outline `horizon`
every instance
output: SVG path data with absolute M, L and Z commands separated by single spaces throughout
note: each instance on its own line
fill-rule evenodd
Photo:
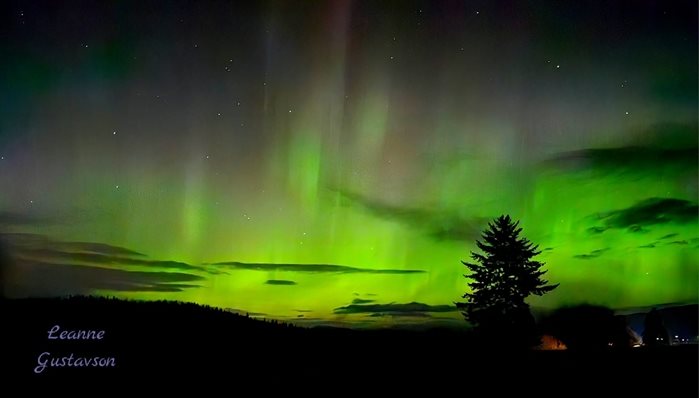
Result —
M 57 303 L 64 302 L 69 305 L 61 310 L 70 312 L 74 303 L 77 314 L 85 310 L 84 304 L 92 302 L 93 305 L 102 301 L 149 305 L 153 304 L 193 306 L 201 309 L 226 313 L 265 323 L 273 323 L 306 329 L 322 328 L 343 329 L 357 331 L 396 331 L 419 332 L 441 331 L 462 332 L 475 330 L 473 325 L 464 320 L 461 311 L 458 318 L 432 320 L 417 322 L 402 318 L 402 322 L 372 323 L 364 322 L 360 319 L 351 320 L 300 318 L 282 316 L 276 317 L 269 314 L 251 313 L 240 309 L 219 307 L 195 302 L 173 300 L 165 298 L 154 300 L 147 300 L 104 295 L 65 295 L 67 296 L 25 297 L 0 297 L 0 300 L 7 300 L 9 305 L 22 306 L 21 302 L 28 301 L 32 303 Z M 622 317 L 629 331 L 640 337 L 643 333 L 646 316 L 653 310 L 659 311 L 665 327 L 674 339 L 670 344 L 698 344 L 698 340 L 695 316 L 681 311 L 689 307 L 699 307 L 699 303 L 669 303 L 648 307 L 616 309 L 594 304 L 582 303 L 554 308 L 533 307 L 531 312 L 541 329 L 541 337 L 555 336 L 556 332 L 551 331 L 549 323 L 554 315 L 562 310 L 574 310 L 579 311 L 585 308 L 593 308 L 601 310 L 610 310 L 615 317 Z M 425 304 L 413 302 L 399 305 L 423 305 Z M 394 314 L 399 318 L 403 317 L 399 314 Z

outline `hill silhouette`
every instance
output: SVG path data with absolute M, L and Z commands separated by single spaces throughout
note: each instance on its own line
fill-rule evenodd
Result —
M 697 392 L 697 346 L 668 347 L 660 350 L 636 349 L 622 353 L 610 351 L 589 353 L 535 351 L 515 354 L 502 350 L 496 345 L 483 346 L 467 331 L 444 329 L 421 331 L 383 329 L 375 330 L 354 330 L 338 328 L 303 328 L 273 321 L 262 321 L 220 309 L 188 303 L 157 301 L 149 302 L 89 297 L 73 297 L 64 299 L 16 299 L 0 301 L 4 362 L 9 365 L 3 373 L 11 384 L 33 385 L 102 380 L 112 383 L 139 380 L 149 385 L 197 384 L 203 381 L 224 387 L 234 383 L 286 387 L 308 382 L 337 385 L 370 382 L 403 390 L 412 383 L 450 385 L 465 382 L 477 391 L 484 389 L 494 394 L 514 387 L 521 391 L 544 388 L 551 391 L 576 386 L 609 384 L 625 391 L 642 390 L 637 380 L 644 380 L 643 389 L 650 383 L 672 383 L 674 387 Z M 115 367 L 48 367 L 38 374 L 34 372 L 38 356 L 46 351 L 55 358 L 73 353 L 77 357 L 114 357 Z M 58 324 L 61 331 L 104 330 L 103 339 L 73 340 L 48 339 L 48 332 Z M 514 380 L 546 380 L 545 384 L 517 384 Z M 509 380 L 513 383 L 503 383 L 498 380 Z

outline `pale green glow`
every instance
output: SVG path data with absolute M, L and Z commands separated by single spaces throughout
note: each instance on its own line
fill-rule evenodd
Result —
M 259 262 L 338 264 L 372 268 L 423 269 L 428 273 L 409 275 L 344 274 L 309 274 L 285 271 L 270 272 L 233 270 L 227 275 L 209 276 L 200 288 L 179 293 L 127 295 L 142 298 L 166 297 L 283 316 L 293 316 L 296 309 L 311 309 L 316 316 L 331 317 L 334 308 L 348 304 L 356 294 L 374 293 L 378 302 L 423 302 L 433 304 L 451 303 L 459 299 L 465 288 L 461 261 L 474 246 L 470 241 L 437 241 L 422 233 L 399 222 L 373 217 L 357 206 L 334 206 L 332 196 L 326 200 L 318 197 L 324 210 L 311 217 L 304 200 L 294 201 L 294 193 L 290 193 L 282 214 L 264 214 L 262 205 L 250 207 L 250 214 L 259 215 L 247 228 L 244 222 L 236 223 L 228 239 L 200 241 L 210 254 L 209 261 L 233 260 Z M 697 300 L 697 274 L 696 223 L 650 226 L 648 232 L 633 233 L 622 229 L 610 229 L 600 234 L 592 234 L 586 230 L 596 224 L 593 215 L 601 209 L 616 209 L 631 206 L 637 197 L 682 194 L 670 184 L 657 184 L 641 189 L 634 184 L 625 184 L 614 178 L 589 180 L 542 174 L 537 180 L 530 197 L 504 197 L 470 210 L 479 215 L 495 214 L 509 207 L 518 209 L 513 215 L 521 219 L 524 233 L 543 248 L 554 248 L 540 256 L 548 264 L 550 282 L 561 283 L 561 287 L 549 295 L 533 300 L 534 305 L 553 306 L 583 301 L 622 307 Z M 197 218 L 203 236 L 219 237 L 224 217 Z M 667 242 L 650 249 L 638 248 L 669 233 L 678 233 L 677 239 L 694 240 L 692 245 L 673 245 Z M 173 237 L 157 233 L 154 226 L 143 225 L 153 242 L 167 241 Z M 143 240 L 126 240 L 118 243 L 151 253 Z M 268 279 L 294 280 L 297 286 L 276 286 L 263 284 Z M 573 256 L 606 249 L 600 257 L 582 260 Z M 244 245 L 228 244 L 243 241 Z M 174 259 L 190 261 L 184 257 Z

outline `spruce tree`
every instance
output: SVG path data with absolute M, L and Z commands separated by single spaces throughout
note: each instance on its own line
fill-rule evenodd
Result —
M 471 273 L 463 276 L 473 281 L 469 283 L 472 292 L 463 295 L 468 301 L 456 304 L 462 311 L 467 321 L 471 323 L 482 338 L 497 340 L 499 345 L 529 346 L 538 344 L 539 339 L 531 313 L 525 299 L 532 294 L 540 296 L 558 287 L 541 278 L 547 272 L 541 269 L 544 263 L 532 259 L 541 253 L 536 245 L 520 235 L 519 222 L 513 222 L 509 215 L 503 215 L 489 223 L 480 240 L 475 241 L 482 253 L 471 252 L 472 263 L 461 261 Z

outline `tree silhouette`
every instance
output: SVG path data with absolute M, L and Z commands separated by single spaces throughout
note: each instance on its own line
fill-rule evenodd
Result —
M 474 325 L 476 333 L 482 338 L 495 342 L 499 345 L 523 347 L 539 344 L 540 340 L 528 304 L 524 301 L 530 294 L 542 295 L 558 287 L 541 278 L 547 272 L 540 269 L 544 264 L 532 258 L 541 253 L 536 245 L 520 235 L 519 222 L 513 222 L 509 215 L 503 215 L 489 223 L 480 240 L 475 241 L 483 254 L 470 252 L 474 263 L 462 262 L 471 272 L 466 278 L 474 280 L 468 284 L 473 292 L 463 294 L 467 302 L 457 303 L 457 307 L 461 309 L 467 321 Z
M 616 349 L 630 348 L 635 342 L 631 331 L 627 326 L 625 317 L 615 315 L 613 310 L 603 306 L 583 304 L 571 307 L 559 308 L 542 321 L 542 325 L 546 333 L 554 336 L 560 340 L 571 350 L 583 351 L 602 350 L 609 349 L 610 345 Z
M 644 321 L 643 342 L 645 346 L 661 346 L 670 344 L 670 336 L 664 324 L 660 312 L 655 308 L 647 313 Z

